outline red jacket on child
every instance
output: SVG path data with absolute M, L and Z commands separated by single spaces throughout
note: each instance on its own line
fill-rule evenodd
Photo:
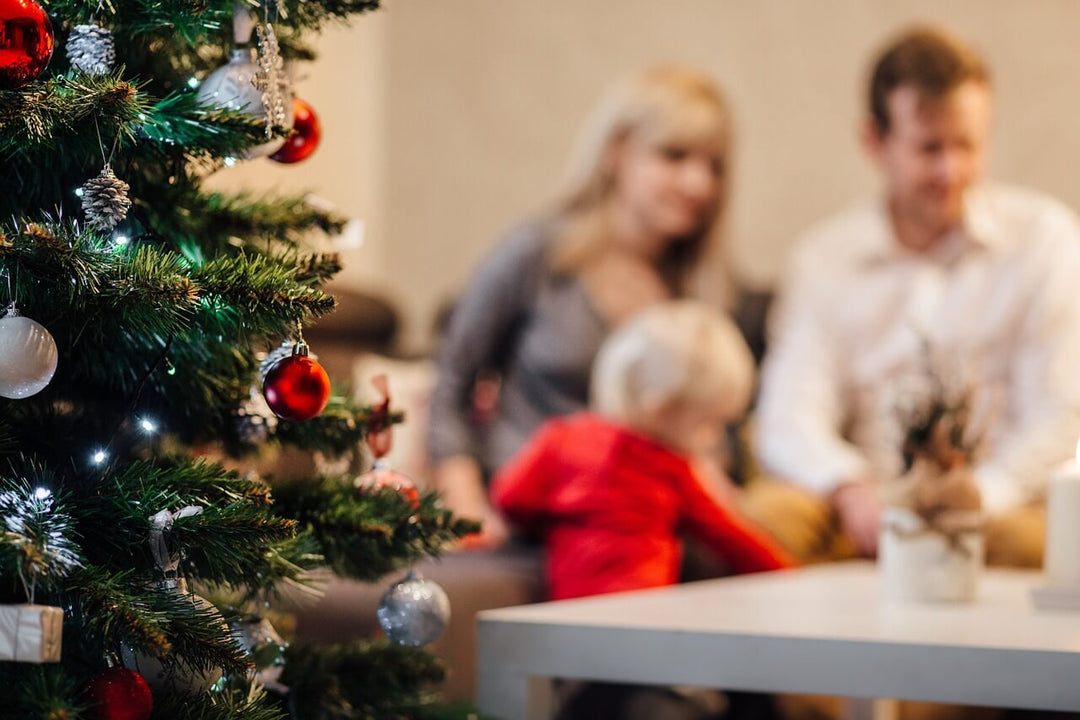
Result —
M 552 600 L 676 584 L 682 555 L 677 532 L 685 530 L 719 554 L 737 573 L 787 568 L 794 564 L 785 551 L 731 508 L 719 505 L 702 486 L 686 459 L 658 443 L 587 412 L 547 421 L 516 456 L 497 474 L 492 487 L 493 501 L 515 524 L 542 531 L 546 542 L 548 582 Z

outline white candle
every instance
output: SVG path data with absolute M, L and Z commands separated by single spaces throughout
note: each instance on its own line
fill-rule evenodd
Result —
M 1048 587 L 1080 590 L 1080 442 L 1078 442 L 1076 460 L 1065 465 L 1053 474 L 1049 483 L 1047 502 L 1047 519 L 1044 567 Z

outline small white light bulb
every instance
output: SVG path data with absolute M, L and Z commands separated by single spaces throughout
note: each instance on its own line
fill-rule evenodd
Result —
M 104 462 L 107 457 L 107 453 L 103 449 L 99 449 L 95 451 L 91 457 L 92 462 L 96 465 L 100 465 Z

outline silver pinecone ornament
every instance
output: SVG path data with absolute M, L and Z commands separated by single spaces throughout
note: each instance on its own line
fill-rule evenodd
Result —
M 132 204 L 128 194 L 130 187 L 127 183 L 115 176 L 110 166 L 107 162 L 100 174 L 85 183 L 82 187 L 82 204 L 88 223 L 102 230 L 111 230 L 125 218 Z
M 114 67 L 116 58 L 115 43 L 111 32 L 97 25 L 76 25 L 69 36 L 65 47 L 70 64 L 75 68 L 87 73 L 96 75 L 107 74 Z
M 236 436 L 241 445 L 253 447 L 260 445 L 266 442 L 276 427 L 278 419 L 269 408 L 262 393 L 253 387 L 250 396 L 233 411 L 233 420 Z

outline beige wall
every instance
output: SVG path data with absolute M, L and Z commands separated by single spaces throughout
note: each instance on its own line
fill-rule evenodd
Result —
M 368 222 L 368 241 L 349 282 L 392 292 L 409 318 L 407 344 L 416 348 L 424 343 L 435 307 L 454 293 L 507 226 L 541 207 L 558 181 L 566 151 L 591 102 L 612 79 L 654 60 L 688 62 L 709 70 L 725 88 L 735 109 L 737 128 L 736 184 L 730 230 L 736 271 L 749 283 L 767 284 L 775 278 L 791 240 L 802 227 L 874 188 L 874 176 L 855 143 L 865 62 L 883 39 L 910 21 L 940 21 L 982 48 L 994 69 L 999 99 L 993 172 L 998 177 L 1045 189 L 1080 208 L 1080 100 L 1079 2 L 1072 0 L 477 0 L 386 0 L 386 10 L 359 20 L 352 31 L 336 31 L 322 43 L 323 59 L 312 67 L 300 90 L 320 111 L 327 129 L 324 148 L 304 167 L 242 170 L 260 181 L 307 185 Z
M 319 61 L 293 67 L 296 94 L 311 105 L 320 119 L 322 134 L 320 146 L 306 161 L 286 166 L 263 158 L 242 162 L 213 176 L 210 187 L 233 188 L 240 187 L 260 192 L 309 193 L 338 212 L 363 223 L 363 238 L 356 226 L 327 245 L 342 253 L 346 267 L 337 280 L 343 285 L 380 292 L 391 285 L 385 281 L 386 193 L 386 165 L 389 149 L 386 133 L 388 66 L 387 44 L 388 14 L 375 12 L 358 19 L 352 26 L 331 26 L 312 43 L 319 53 Z

